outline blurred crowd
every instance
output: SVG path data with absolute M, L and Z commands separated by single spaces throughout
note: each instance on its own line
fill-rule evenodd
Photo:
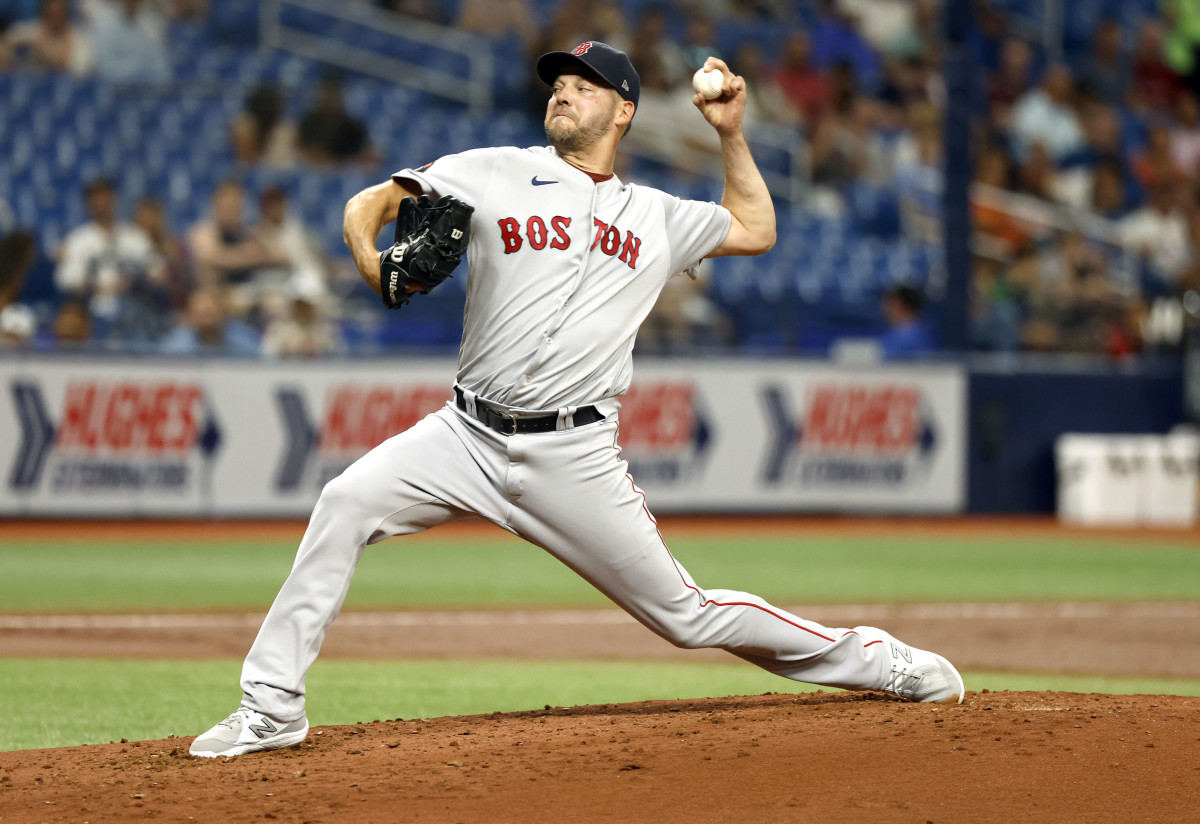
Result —
M 214 191 L 207 214 L 178 237 L 168 228 L 160 202 L 143 197 L 127 221 L 118 214 L 116 190 L 110 180 L 100 179 L 89 182 L 83 192 L 89 220 L 66 235 L 56 253 L 54 283 L 60 297 L 52 317 L 41 324 L 33 309 L 17 302 L 32 258 L 33 240 L 26 232 L 14 231 L 7 234 L 0 276 L 0 332 L 5 343 L 39 349 L 103 349 L 116 342 L 121 350 L 181 355 L 304 357 L 339 354 L 344 348 L 336 318 L 337 297 L 330 288 L 330 266 L 311 241 L 308 230 L 289 213 L 286 193 L 272 186 L 257 194 L 256 221 L 247 219 L 247 193 L 239 180 L 225 180 Z
M 988 73 L 982 88 L 974 150 L 973 179 L 978 185 L 973 207 L 976 261 L 973 269 L 975 340 L 981 348 L 1106 353 L 1116 358 L 1139 351 L 1174 351 L 1184 344 L 1185 318 L 1200 306 L 1200 98 L 1194 50 L 1200 43 L 1200 4 L 1190 0 L 1164 3 L 1165 17 L 1145 17 L 1135 28 L 1124 28 L 1112 19 L 1100 19 L 1081 53 L 1055 60 L 1006 33 L 1000 20 L 988 16 L 975 52 Z
M 325 258 L 307 227 L 289 211 L 287 193 L 277 185 L 250 192 L 235 177 L 221 182 L 212 194 L 206 215 L 189 227 L 170 227 L 163 204 L 151 196 L 139 199 L 127 216 L 119 214 L 119 195 L 114 180 L 96 177 L 62 198 L 81 197 L 89 219 L 67 233 L 50 253 L 57 299 L 50 314 L 18 302 L 37 253 L 33 234 L 16 224 L 0 191 L 0 346 L 50 350 L 113 350 L 185 355 L 308 357 L 344 353 L 334 278 L 347 275 L 346 267 Z M 0 68 L 15 71 L 47 71 L 96 76 L 115 83 L 162 83 L 169 80 L 167 21 L 204 18 L 208 0 L 82 0 L 75 6 L 64 0 L 0 3 L 0 21 L 11 21 L 0 40 Z M 243 112 L 231 123 L 229 139 L 233 155 L 243 168 L 260 165 L 286 170 L 302 164 L 317 168 L 376 161 L 366 125 L 345 112 L 338 77 L 330 73 L 321 83 L 310 108 L 295 125 L 284 116 L 284 96 L 273 86 L 259 86 L 246 95 Z
M 971 333 L 975 348 L 1126 354 L 1179 348 L 1189 314 L 1200 308 L 1200 0 L 1164 0 L 1132 24 L 1101 16 L 1086 43 L 1068 50 L 1027 41 L 988 0 L 976 0 L 970 59 L 973 66 L 973 249 Z M 895 200 L 901 231 L 918 242 L 940 244 L 940 196 L 945 177 L 942 126 L 947 104 L 938 0 L 677 0 L 655 4 L 578 0 L 538 6 L 529 0 L 382 0 L 373 4 L 398 14 L 472 32 L 517 46 L 528 58 L 593 37 L 629 52 L 642 77 L 642 101 L 628 143 L 688 176 L 721 166 L 715 134 L 689 118 L 691 74 L 709 54 L 720 56 L 748 82 L 747 129 L 800 136 L 808 157 L 806 212 L 828 220 L 852 219 L 857 193 L 869 188 Z M 87 223 L 74 228 L 53 252 L 60 303 L 54 318 L 39 320 L 15 300 L 32 250 L 0 206 L 4 251 L 0 272 L 0 327 L 5 339 L 61 346 L 114 338 L 159 351 L 311 356 L 342 351 L 332 282 L 344 274 L 315 248 L 278 187 L 247 192 L 236 179 L 218 186 L 206 216 L 191 227 L 168 227 L 160 204 L 146 198 L 122 216 L 110 181 L 86 181 Z M 0 0 L 0 69 L 88 73 L 116 81 L 161 82 L 170 78 L 168 22 L 206 17 L 209 0 Z M 379 165 L 368 124 L 346 113 L 336 76 L 330 76 L 313 95 L 307 113 L 292 121 L 281 90 L 266 84 L 250 91 L 230 130 L 231 151 L 240 163 L 282 169 Z M 729 329 L 701 280 L 674 283 L 649 322 L 641 346 L 668 352 L 695 342 L 729 343 Z M 885 355 L 917 358 L 936 348 L 937 330 L 922 317 L 927 297 L 903 282 L 887 292 L 879 308 Z M 721 32 L 746 21 L 776 27 L 769 49 L 759 37 L 729 46 Z M 546 89 L 530 83 L 528 114 L 540 119 Z
M 0 44 L 0 68 L 66 72 L 77 76 L 93 75 L 115 82 L 162 83 L 170 79 L 167 27 L 169 21 L 175 19 L 203 18 L 207 11 L 207 0 L 77 0 L 8 0 L 0 5 L 0 18 L 7 26 Z

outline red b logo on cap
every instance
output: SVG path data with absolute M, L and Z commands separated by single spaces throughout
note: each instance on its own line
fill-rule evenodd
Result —
M 572 54 L 577 56 L 582 55 L 589 51 L 592 46 L 592 41 L 587 41 L 582 43 L 574 50 Z

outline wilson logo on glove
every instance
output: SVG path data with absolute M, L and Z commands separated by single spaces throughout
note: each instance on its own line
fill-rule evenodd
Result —
M 400 203 L 393 246 L 380 254 L 381 295 L 386 308 L 396 309 L 408 302 L 410 295 L 409 283 L 413 285 L 412 291 L 427 293 L 452 275 L 468 245 L 472 207 L 450 196 L 443 196 L 435 204 L 427 194 L 416 200 L 407 197 Z

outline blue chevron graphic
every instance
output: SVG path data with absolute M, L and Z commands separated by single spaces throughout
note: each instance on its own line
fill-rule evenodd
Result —
M 222 432 L 214 411 L 210 405 L 205 404 L 205 422 L 197 442 L 201 452 L 206 458 L 212 459 L 222 443 Z
M 712 433 L 708 424 L 706 417 L 700 413 L 699 409 L 695 410 L 695 423 L 694 438 L 697 454 L 702 455 L 709 448 L 712 438 Z
M 46 460 L 53 446 L 55 431 L 52 421 L 46 411 L 40 388 L 35 383 L 13 381 L 11 389 L 23 436 L 22 444 L 13 468 L 9 483 L 13 489 L 30 489 L 38 483 Z
M 781 389 L 775 386 L 767 386 L 762 393 L 762 397 L 772 429 L 773 438 L 770 443 L 763 474 L 765 480 L 772 483 L 777 483 L 782 479 L 788 458 L 792 451 L 799 432 L 799 425 L 790 412 Z
M 293 491 L 299 487 L 310 458 L 318 439 L 318 433 L 307 413 L 304 397 L 301 391 L 293 389 L 279 389 L 276 394 L 276 399 L 288 438 L 283 460 L 277 473 L 275 483 L 277 490 L 283 492 Z

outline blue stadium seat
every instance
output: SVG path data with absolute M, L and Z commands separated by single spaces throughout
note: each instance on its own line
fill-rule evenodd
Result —
M 396 37 L 390 33 L 368 28 L 359 27 L 356 31 L 353 41 L 354 46 L 388 57 L 398 57 L 405 58 L 405 50 L 401 50 L 398 54 Z M 411 61 L 412 52 L 408 51 L 408 57 Z
M 174 208 L 182 208 L 191 204 L 195 195 L 192 176 L 185 167 L 173 167 L 168 172 L 166 197 L 169 204 Z
M 224 43 L 233 43 L 249 46 L 257 44 L 259 36 L 259 3 L 249 3 L 242 0 L 210 0 L 210 6 L 207 18 L 208 32 L 212 40 Z
M 718 28 L 718 48 L 722 56 L 732 65 L 738 49 L 744 44 L 752 45 L 760 51 L 768 63 L 775 63 L 781 51 L 781 45 L 784 39 L 791 34 L 792 29 L 773 21 L 750 19 L 744 20 L 728 19 L 723 21 Z
M 192 70 L 192 74 L 195 79 L 208 81 L 227 85 L 235 83 L 240 80 L 241 52 L 229 46 L 217 46 L 200 54 Z
M 33 193 L 33 188 L 26 173 L 20 176 L 14 175 L 14 183 L 13 196 L 10 205 L 13 209 L 18 225 L 30 227 L 37 226 L 37 205 Z
M 77 176 L 77 169 L 79 161 L 79 149 L 72 131 L 68 129 L 62 129 L 57 131 L 52 143 L 54 169 L 57 177 L 67 175 L 73 177 Z
M 892 237 L 897 237 L 901 233 L 899 199 L 896 190 L 889 186 L 884 187 L 864 182 L 851 185 L 849 199 L 850 207 L 856 227 L 863 233 Z
M 122 168 L 118 180 L 119 189 L 127 200 L 134 201 L 147 194 L 149 176 L 144 168 L 137 165 L 131 164 Z
M 55 115 L 49 108 L 34 106 L 29 112 L 27 118 L 33 139 L 41 146 L 48 145 L 55 131 Z
M 66 120 L 65 128 L 71 132 L 80 147 L 95 146 L 101 130 L 96 108 L 90 101 L 81 104 L 71 113 L 71 117 Z
M 64 221 L 64 216 L 56 209 L 46 209 L 40 211 L 37 223 L 41 240 L 47 249 L 55 249 L 60 245 L 63 238 L 69 230 Z
M 284 27 L 310 34 L 320 34 L 325 30 L 329 20 L 329 16 L 316 10 L 290 5 L 286 5 L 281 9 L 280 22 Z
M 104 174 L 110 174 L 121 165 L 122 158 L 126 156 L 125 150 L 114 130 L 102 132 L 98 145 L 99 164 Z
M 822 274 L 810 260 L 807 265 L 796 269 L 794 284 L 797 297 L 802 305 L 815 305 L 821 301 L 823 290 Z
M 341 211 L 346 199 L 398 167 L 419 165 L 442 154 L 483 145 L 529 145 L 543 142 L 538 123 L 523 116 L 525 78 L 498 73 L 496 93 L 512 95 L 512 108 L 481 119 L 466 114 L 461 105 L 431 102 L 426 95 L 372 78 L 353 76 L 344 89 L 348 110 L 370 120 L 371 137 L 384 157 L 382 168 L 314 174 L 237 167 L 230 152 L 229 127 L 252 85 L 271 80 L 289 91 L 289 114 L 295 118 L 307 111 L 322 64 L 281 51 L 260 51 L 254 41 L 215 40 L 212 32 L 249 13 L 231 0 L 217 0 L 214 27 L 172 24 L 172 57 L 198 84 L 133 94 L 97 81 L 29 74 L 0 76 L 0 189 L 25 223 L 40 226 L 43 245 L 84 219 L 80 183 L 105 173 L 117 178 L 123 209 L 144 193 L 160 196 L 178 233 L 207 212 L 209 195 L 218 181 L 236 171 L 243 174 L 253 205 L 264 187 L 279 183 L 291 194 L 293 211 L 311 226 L 315 240 L 331 255 L 342 258 Z M 777 352 L 830 340 L 850 326 L 877 322 L 879 292 L 897 282 L 925 283 L 941 268 L 940 249 L 919 246 L 900 239 L 894 192 L 861 186 L 854 194 L 851 220 L 822 218 L 778 203 L 779 242 L 772 256 L 712 261 L 712 296 L 737 321 L 740 338 L 752 345 Z M 456 344 L 461 330 L 461 301 L 466 279 L 458 275 L 433 297 L 414 301 L 415 312 L 396 330 L 380 333 L 381 340 Z M 662 165 L 637 160 L 627 178 L 686 197 L 712 201 L 721 197 L 721 181 L 681 180 Z M 751 39 L 770 50 L 788 31 L 750 21 L 725 28 L 724 40 Z M 1151 0 L 1105 0 L 1107 10 L 1129 17 Z M 325 33 L 329 17 L 294 9 L 288 12 Z M 444 52 L 430 61 L 460 74 L 466 70 L 460 59 Z M 625 0 L 621 5 L 634 20 L 649 0 Z M 516 46 L 500 42 L 492 48 L 501 65 Z M 766 151 L 759 159 L 765 169 L 786 161 Z M 556 11 L 551 0 L 539 1 L 546 19 Z M 1141 125 L 1135 120 L 1127 124 L 1127 144 L 1136 145 L 1128 133 Z M 374 335 L 365 325 L 356 334 L 364 341 Z
M 361 79 L 346 82 L 342 88 L 342 98 L 347 112 L 357 117 L 366 117 L 384 108 L 384 91 L 381 84 L 370 80 Z

